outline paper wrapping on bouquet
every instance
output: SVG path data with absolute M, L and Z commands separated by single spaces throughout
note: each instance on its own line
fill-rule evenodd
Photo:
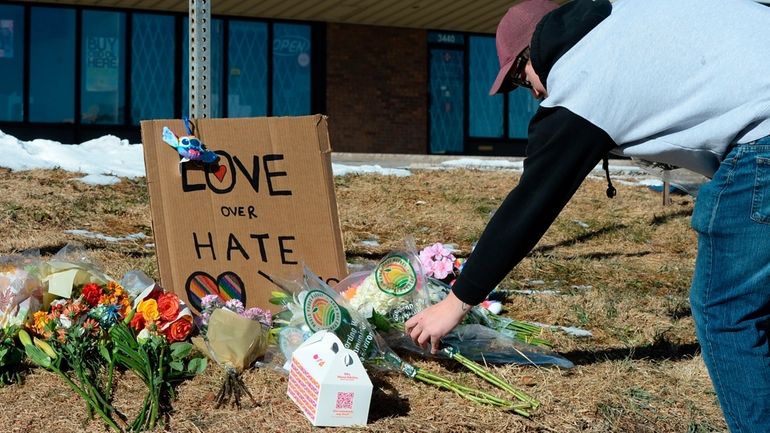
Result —
M 334 333 L 326 331 L 318 331 L 294 351 L 290 370 L 287 393 L 314 426 L 337 426 L 366 425 L 368 416 L 373 386 L 360 359 L 354 351 L 345 348 L 342 342 Z
M 193 119 L 195 136 L 220 157 L 213 163 L 190 161 L 180 162 L 180 154 L 162 140 L 164 127 L 178 135 L 187 131 L 182 120 L 154 120 L 141 122 L 148 185 L 161 284 L 181 296 L 193 310 L 200 311 L 200 299 L 213 293 L 224 300 L 237 299 L 249 307 L 269 308 L 269 294 L 275 287 L 272 280 L 296 273 L 302 262 L 312 267 L 326 282 L 337 283 L 347 273 L 334 189 L 326 117 L 317 115 L 300 117 L 220 119 Z
M 201 337 L 195 337 L 191 340 L 200 350 L 220 365 L 229 366 L 240 372 L 249 367 L 258 358 L 264 355 L 267 345 L 268 330 L 260 322 L 241 316 L 236 313 L 225 308 L 220 308 L 213 311 L 208 322 L 205 339 Z

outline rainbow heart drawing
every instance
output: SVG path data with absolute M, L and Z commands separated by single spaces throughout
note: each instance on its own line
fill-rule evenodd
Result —
M 233 272 L 228 271 L 221 274 L 215 278 L 206 272 L 198 271 L 190 275 L 185 284 L 185 288 L 190 306 L 198 312 L 201 312 L 201 300 L 208 295 L 217 295 L 225 302 L 232 299 L 239 299 L 245 306 L 246 302 L 246 295 L 243 282 L 239 276 Z

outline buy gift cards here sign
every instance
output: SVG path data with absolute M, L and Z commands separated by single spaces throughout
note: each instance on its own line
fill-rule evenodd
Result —
M 167 127 L 177 135 L 188 135 L 182 120 L 161 120 L 143 121 L 141 125 L 156 247 L 162 286 L 183 296 L 194 309 L 199 310 L 201 297 L 216 293 L 225 300 L 239 299 L 249 306 L 269 307 L 270 291 L 275 289 L 273 278 L 295 278 L 304 264 L 326 281 L 334 284 L 346 276 L 346 265 L 335 199 L 326 117 L 318 115 L 299 117 L 220 119 L 196 119 L 193 134 L 220 157 L 216 164 L 205 165 L 194 162 L 181 163 L 178 152 L 162 140 L 163 128 Z

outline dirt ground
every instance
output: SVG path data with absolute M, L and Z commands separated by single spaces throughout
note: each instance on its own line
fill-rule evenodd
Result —
M 531 289 L 535 294 L 512 294 L 505 303 L 504 315 L 518 319 L 590 330 L 594 337 L 578 338 L 557 331 L 545 333 L 557 352 L 577 364 L 569 370 L 508 365 L 495 368 L 496 372 L 543 402 L 530 419 L 469 403 L 461 398 L 393 374 L 374 373 L 375 387 L 368 426 L 334 431 L 413 432 L 716 432 L 727 431 L 695 339 L 687 294 L 696 252 L 695 235 L 688 225 L 694 202 L 689 196 L 674 196 L 672 205 L 663 207 L 660 194 L 641 186 L 616 184 L 620 194 L 613 200 L 606 199 L 604 181 L 589 179 L 529 256 L 510 273 L 500 286 L 504 290 Z M 58 170 L 15 172 L 0 169 L 0 222 L 4 235 L 0 240 L 0 254 L 8 255 L 32 248 L 50 256 L 71 241 L 78 241 L 88 249 L 91 259 L 117 278 L 134 268 L 158 279 L 148 195 L 144 179 L 126 180 L 114 186 L 89 186 L 76 180 L 79 175 Z M 335 178 L 338 206 L 348 262 L 369 262 L 401 246 L 405 236 L 412 236 L 420 248 L 436 242 L 451 243 L 466 257 L 494 209 L 517 182 L 518 173 L 507 171 L 425 171 L 405 177 L 347 175 Z M 165 428 L 156 431 L 191 432 L 305 432 L 314 430 L 286 395 L 286 376 L 269 369 L 252 369 L 243 376 L 260 405 L 241 409 L 214 409 L 213 400 L 223 374 L 211 367 L 204 374 L 181 385 Z M 0 388 L 0 432 L 59 432 L 106 431 L 98 421 L 85 422 L 84 405 L 57 376 L 32 368 L 22 384 Z M 118 375 L 115 405 L 130 415 L 137 409 L 144 391 L 139 380 L 129 373 Z M 489 390 L 487 385 L 451 363 L 408 358 L 422 367 Z M 113 243 L 77 237 L 63 231 L 82 229 L 118 237 L 143 232 L 149 239 Z

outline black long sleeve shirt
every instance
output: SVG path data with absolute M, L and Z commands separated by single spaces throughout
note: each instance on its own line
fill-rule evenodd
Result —
M 616 144 L 603 130 L 563 107 L 539 108 L 529 125 L 529 140 L 523 173 L 518 185 L 510 192 L 489 222 L 453 287 L 453 291 L 460 300 L 472 306 L 481 302 L 494 288 L 535 246 L 593 168 Z

